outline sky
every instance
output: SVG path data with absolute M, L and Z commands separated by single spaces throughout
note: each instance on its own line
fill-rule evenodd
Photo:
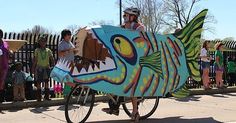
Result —
M 111 22 L 115 25 L 119 25 L 119 8 L 117 4 L 117 0 L 55 0 L 0 0 L 1 5 L 0 8 L 1 15 L 0 16 L 0 28 L 5 32 L 20 32 L 24 30 L 31 29 L 35 25 L 40 25 L 54 32 L 59 32 L 65 28 L 71 25 L 87 26 L 94 21 L 98 21 L 102 20 Z M 236 18 L 236 0 L 203 0 L 197 4 L 199 10 L 207 8 L 212 15 L 214 15 L 215 19 L 218 23 L 210 25 L 216 29 L 212 34 L 208 32 L 204 33 L 204 38 L 209 39 L 223 39 L 227 37 L 233 37 L 236 41 L 236 26 L 235 22 Z

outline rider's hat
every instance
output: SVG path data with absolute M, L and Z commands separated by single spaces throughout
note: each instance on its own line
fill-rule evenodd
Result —
M 127 8 L 122 12 L 128 13 L 126 14 L 134 15 L 138 17 L 140 16 L 140 10 L 138 8 L 130 7 L 128 8 Z

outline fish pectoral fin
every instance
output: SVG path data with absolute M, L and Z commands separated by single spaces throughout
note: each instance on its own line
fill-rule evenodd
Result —
M 147 56 L 141 57 L 140 56 L 140 61 L 139 59 L 140 66 L 145 67 L 147 67 L 151 69 L 157 73 L 160 77 L 163 77 L 162 67 L 161 60 L 161 53 L 162 52 L 159 51 L 155 52 Z
M 175 91 L 171 93 L 172 95 L 173 96 L 177 98 L 184 98 L 189 96 L 190 94 L 190 90 L 187 90 L 189 89 L 185 86 L 187 85 L 184 85 Z

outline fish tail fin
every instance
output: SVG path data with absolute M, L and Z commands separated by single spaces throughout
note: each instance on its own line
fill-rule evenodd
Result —
M 190 76 L 196 81 L 200 81 L 201 79 L 200 75 L 199 66 L 197 60 L 196 60 L 199 54 L 200 48 L 200 42 L 201 34 L 203 30 L 203 26 L 206 15 L 208 10 L 206 9 L 202 11 L 196 16 L 182 29 L 176 33 L 174 35 L 180 40 L 181 40 L 184 46 L 186 54 L 187 65 L 190 73 Z

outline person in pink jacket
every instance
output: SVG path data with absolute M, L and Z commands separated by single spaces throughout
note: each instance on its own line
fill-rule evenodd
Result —
M 3 32 L 0 28 L 0 102 L 3 102 L 4 100 L 4 91 L 5 81 L 4 83 L 8 70 L 8 66 L 9 52 L 7 43 L 2 40 L 3 36 Z

